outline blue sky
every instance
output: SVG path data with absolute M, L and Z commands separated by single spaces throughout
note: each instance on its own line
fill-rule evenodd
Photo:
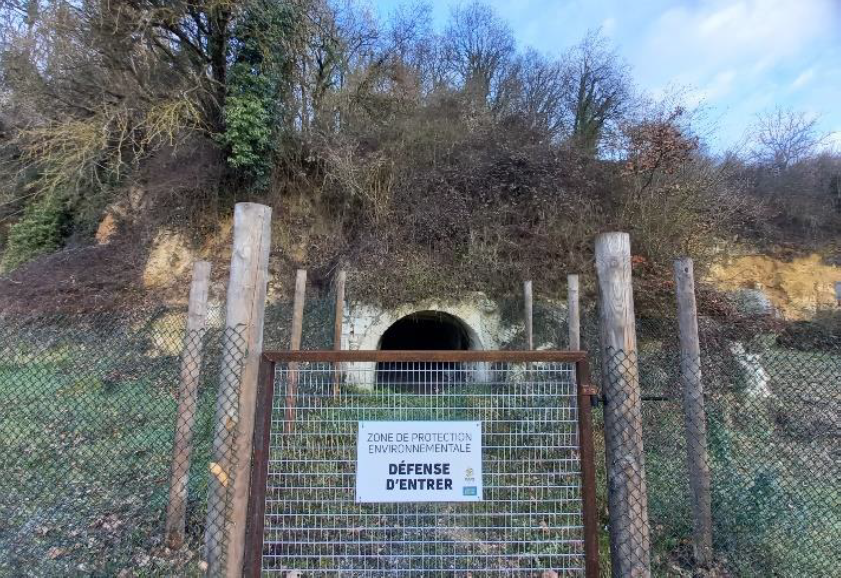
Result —
M 777 106 L 799 110 L 818 117 L 821 130 L 833 134 L 832 141 L 841 145 L 841 0 L 486 0 L 510 24 L 521 47 L 531 46 L 551 56 L 576 43 L 589 28 L 601 28 L 631 66 L 638 88 L 656 96 L 668 92 L 681 91 L 687 104 L 703 106 L 707 123 L 713 130 L 708 142 L 719 151 L 738 144 L 757 113 Z M 432 1 L 436 25 L 442 29 L 455 0 Z M 373 0 L 376 12 L 385 17 L 402 0 Z

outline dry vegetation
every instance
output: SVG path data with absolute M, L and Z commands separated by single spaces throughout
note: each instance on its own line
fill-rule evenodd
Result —
M 655 269 L 678 254 L 690 254 L 703 264 L 723 240 L 737 234 L 751 242 L 826 243 L 841 226 L 841 158 L 824 150 L 812 119 L 784 110 L 759 116 L 749 155 L 711 155 L 698 135 L 696 115 L 671 101 L 653 102 L 635 89 L 630 69 L 597 31 L 554 59 L 516 46 L 510 27 L 482 3 L 460 4 L 441 31 L 433 30 L 429 4 L 407 4 L 381 22 L 352 0 L 198 0 L 193 2 L 36 0 L 0 1 L 0 171 L 0 240 L 6 272 L 42 254 L 90 242 L 105 209 L 141 189 L 145 198 L 120 215 L 119 229 L 133 251 L 147 244 L 159 227 L 184 227 L 202 235 L 213 231 L 237 200 L 257 200 L 275 207 L 277 254 L 283 265 L 306 266 L 315 282 L 327 280 L 339 264 L 353 267 L 358 295 L 389 302 L 477 288 L 502 295 L 527 276 L 549 289 L 569 271 L 587 269 L 594 233 L 617 228 L 631 231 L 640 261 Z

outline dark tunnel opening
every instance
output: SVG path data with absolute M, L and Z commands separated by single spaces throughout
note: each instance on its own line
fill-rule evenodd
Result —
M 445 313 L 432 311 L 424 311 L 409 315 L 400 319 L 388 328 L 382 336 L 379 349 L 384 350 L 419 350 L 423 351 L 444 350 L 467 350 L 476 348 L 476 344 L 471 337 L 469 330 L 463 322 L 454 316 Z M 462 383 L 465 377 L 465 369 L 461 363 L 432 362 L 400 363 L 394 362 L 382 362 L 377 365 L 377 387 L 410 393 L 438 393 L 446 387 Z

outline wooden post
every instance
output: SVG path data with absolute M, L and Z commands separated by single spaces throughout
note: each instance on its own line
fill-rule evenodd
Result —
M 836 305 L 840 307 L 841 307 L 841 281 L 836 281 L 835 284 L 835 289 Z
M 576 351 L 581 350 L 580 333 L 580 315 L 579 292 L 579 279 L 578 275 L 568 275 L 568 320 L 569 350 Z
M 307 270 L 299 269 L 296 274 L 296 279 L 290 341 L 290 350 L 295 351 L 300 350 L 302 343 L 302 337 L 303 321 L 306 297 Z M 297 363 L 289 363 L 287 367 L 286 410 L 284 430 L 287 434 L 293 432 L 296 409 L 297 386 L 298 380 Z
M 604 392 L 606 401 L 604 417 L 612 573 L 614 577 L 638 577 L 650 576 L 650 543 L 642 432 L 641 400 L 637 364 L 637 349 L 633 301 L 630 241 L 628 233 L 605 233 L 596 238 L 596 265 L 598 276 L 603 379 Z
M 249 504 L 246 551 L 243 572 L 244 578 L 258 578 L 261 574 L 261 569 L 264 531 L 265 502 L 267 490 L 267 475 L 271 442 L 271 428 L 276 370 L 276 363 L 268 360 L 263 356 L 258 379 L 260 391 L 255 418 L 253 458 Z
M 600 578 L 599 549 L 599 528 L 596 498 L 595 464 L 592 419 L 591 413 L 592 397 L 596 395 L 596 391 L 590 382 L 589 366 L 586 356 L 575 362 L 578 414 L 578 426 L 580 453 L 582 517 L 584 536 L 585 570 L 585 578 Z
M 205 554 L 208 574 L 238 577 L 242 574 L 250 478 L 253 435 L 258 375 L 262 353 L 263 327 L 268 276 L 268 263 L 271 240 L 271 208 L 253 203 L 237 203 L 234 214 L 233 246 L 226 304 L 226 324 L 222 353 L 222 366 L 217 400 L 208 491 L 208 507 L 205 537 Z
M 290 350 L 296 351 L 301 349 L 302 337 L 303 321 L 306 293 L 307 271 L 303 269 L 299 269 L 296 273 L 296 278 L 293 308 L 293 312 L 290 341 Z
M 534 349 L 533 334 L 533 302 L 532 281 L 529 280 L 524 283 L 525 318 L 525 328 L 527 348 L 530 351 Z
M 342 349 L 342 338 L 344 309 L 346 278 L 346 271 L 339 271 L 336 280 L 336 291 L 335 310 L 334 325 L 333 348 L 336 352 Z M 333 393 L 335 398 L 339 398 L 342 378 L 342 364 L 338 361 L 335 365 L 334 376 L 334 386 Z
M 681 354 L 681 381 L 683 392 L 683 405 L 686 436 L 687 457 L 693 517 L 693 548 L 695 561 L 698 566 L 706 568 L 712 563 L 712 538 L 711 485 L 707 446 L 706 421 L 704 402 L 697 314 L 694 283 L 693 261 L 689 258 L 675 260 L 674 266 Z
M 189 297 L 185 337 L 182 355 L 178 404 L 165 535 L 167 547 L 176 550 L 183 546 L 186 520 L 187 490 L 193 445 L 198 387 L 200 382 L 203 356 L 204 335 L 206 331 L 207 308 L 211 263 L 204 261 L 196 261 L 194 265 Z

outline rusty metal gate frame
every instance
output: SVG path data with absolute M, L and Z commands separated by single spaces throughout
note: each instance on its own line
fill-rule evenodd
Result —
M 373 351 L 267 351 L 263 353 L 260 366 L 249 494 L 247 538 L 243 576 L 256 578 L 261 572 L 269 454 L 276 365 L 280 363 L 296 363 L 317 362 L 334 364 L 339 372 L 343 363 L 366 362 L 449 363 L 528 363 L 551 362 L 569 364 L 575 366 L 579 451 L 581 471 L 581 489 L 585 574 L 586 578 L 597 578 L 599 574 L 599 561 L 594 452 L 591 406 L 598 395 L 597 389 L 591 384 L 587 353 L 582 351 L 412 351 L 377 350 Z

